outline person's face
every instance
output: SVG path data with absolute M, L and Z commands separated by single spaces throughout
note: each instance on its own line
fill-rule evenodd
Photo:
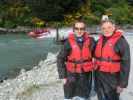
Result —
M 106 22 L 102 24 L 101 29 L 102 31 L 104 36 L 108 36 L 107 37 L 112 35 L 115 29 L 115 26 L 110 22 Z
M 84 34 L 85 30 L 85 24 L 82 22 L 77 22 L 76 24 L 75 22 L 74 31 L 78 37 L 82 36 Z

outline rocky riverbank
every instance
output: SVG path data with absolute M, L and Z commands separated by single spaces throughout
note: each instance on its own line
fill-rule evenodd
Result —
M 42 61 L 37 65 L 39 66 L 33 66 L 35 67 L 31 70 L 26 72 L 24 69 L 21 70 L 20 75 L 13 79 L 4 80 L 4 82 L 0 84 L 0 100 L 63 100 L 63 91 L 62 87 L 63 83 L 58 77 L 56 62 L 56 54 L 49 53 L 46 60 Z M 97 97 L 92 97 L 95 98 Z M 93 100 L 95 100 L 94 98 Z
M 28 32 L 32 30 L 33 28 L 26 27 L 18 26 L 18 27 L 13 29 L 3 28 L 0 27 L 0 34 L 5 33 L 15 33 Z
M 63 96 L 63 92 L 61 88 L 61 80 L 58 79 L 58 75 L 56 67 L 56 55 L 49 53 L 47 59 L 44 61 L 39 61 L 41 62 L 37 65 L 39 66 L 34 66 L 34 68 L 32 70 L 25 72 L 26 71 L 22 69 L 19 76 L 18 76 L 14 79 L 10 80 L 12 79 L 5 80 L 3 83 L 0 84 L 0 100 L 53 100 L 53 98 L 57 100 L 62 100 Z
M 22 69 L 19 75 L 14 79 L 9 79 L 3 81 L 5 82 L 1 83 L 0 84 L 0 100 L 63 100 L 63 91 L 62 87 L 63 83 L 58 77 L 56 62 L 56 58 L 57 54 L 48 53 L 46 60 L 42 61 L 40 61 L 38 65 L 33 67 L 33 69 L 29 71 L 26 71 Z M 128 86 L 121 95 L 121 99 L 119 100 L 132 100 L 133 98 L 133 88 L 132 83 L 133 79 L 132 74 L 133 76 L 133 70 L 132 65 L 131 68 L 129 80 L 129 84 Z M 128 36 L 125 38 L 127 38 L 132 52 L 133 48 L 132 42 L 133 44 L 132 36 Z M 88 100 L 97 100 L 96 94 L 92 90 L 91 99 Z M 131 58 L 133 58 L 133 54 L 131 51 Z M 132 63 L 130 64 L 133 65 Z
M 17 28 L 12 29 L 4 28 L 0 27 L 0 34 L 5 33 L 21 33 L 25 32 L 26 33 L 34 29 L 34 27 L 30 27 L 20 26 L 15 27 Z M 133 32 L 133 25 L 120 25 L 120 28 L 124 30 L 126 32 Z M 99 26 L 97 25 L 93 25 L 88 27 L 88 31 L 91 33 L 99 32 Z M 50 29 L 55 29 L 53 28 L 52 28 Z M 58 29 L 63 29 L 61 28 L 60 28 Z
M 56 54 L 49 53 L 46 60 L 42 61 L 37 65 L 39 66 L 34 66 L 34 68 L 32 70 L 25 72 L 25 70 L 21 70 L 20 75 L 18 76 L 14 79 L 10 79 L 6 80 L 2 83 L 0 85 L 0 100 L 63 100 L 63 90 L 62 86 L 63 84 L 62 80 L 58 79 L 58 76 L 56 62 Z M 126 100 L 132 100 L 133 96 L 132 94 L 132 90 L 130 90 L 126 89 L 122 96 L 123 99 L 120 100 L 125 100 L 125 97 L 127 98 Z M 95 94 L 93 90 L 91 94 L 91 99 L 87 99 L 90 100 L 97 100 L 96 94 Z M 73 100 L 75 100 L 74 98 Z

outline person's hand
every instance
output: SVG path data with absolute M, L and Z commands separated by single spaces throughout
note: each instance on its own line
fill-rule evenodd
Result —
M 125 89 L 119 86 L 117 86 L 117 93 L 119 93 L 123 92 L 123 89 Z
M 64 84 L 66 84 L 67 80 L 67 78 L 64 78 L 63 81 Z
M 98 68 L 98 64 L 97 66 L 96 61 L 97 60 L 93 59 L 93 70 L 97 70 Z

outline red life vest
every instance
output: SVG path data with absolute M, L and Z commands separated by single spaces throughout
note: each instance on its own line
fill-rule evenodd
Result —
M 95 55 L 96 59 L 95 64 L 98 68 L 99 71 L 108 72 L 112 73 L 119 72 L 120 70 L 120 56 L 114 51 L 114 47 L 116 43 L 121 36 L 122 36 L 121 32 L 116 31 L 113 35 L 113 36 L 110 37 L 104 45 L 103 47 L 103 36 L 100 37 L 96 46 Z
M 74 73 L 79 73 L 92 71 L 93 67 L 92 58 L 91 52 L 89 46 L 90 48 L 90 40 L 88 35 L 87 34 L 86 32 L 84 35 L 84 41 L 82 49 L 81 50 L 77 43 L 75 39 L 75 38 L 74 34 L 70 34 L 68 40 L 72 49 L 71 53 L 70 54 L 67 58 L 68 58 L 68 62 L 67 60 L 66 65 L 68 71 Z

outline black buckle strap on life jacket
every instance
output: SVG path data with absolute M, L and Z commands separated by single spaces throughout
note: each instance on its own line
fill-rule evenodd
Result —
M 88 59 L 86 60 L 81 60 L 75 61 L 71 60 L 67 61 L 75 64 L 83 64 L 83 63 L 92 61 L 92 59 Z
M 110 62 L 117 63 L 121 61 L 122 60 L 114 60 L 110 58 L 97 57 L 95 57 L 97 60 L 102 61 Z

